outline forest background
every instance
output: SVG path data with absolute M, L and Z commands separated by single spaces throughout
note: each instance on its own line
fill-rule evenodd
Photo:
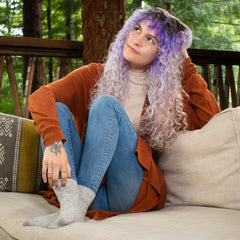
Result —
M 219 50 L 240 51 L 240 0 L 190 0 L 186 1 L 180 0 L 173 0 L 169 1 L 161 0 L 125 0 L 126 19 L 130 16 L 135 9 L 141 7 L 145 8 L 158 6 L 166 9 L 169 3 L 171 4 L 172 14 L 179 18 L 192 29 L 193 35 L 193 41 L 192 48 Z M 81 41 L 83 40 L 82 27 L 82 17 L 81 13 L 83 8 L 81 0 L 41 0 L 42 8 L 42 29 L 41 38 L 66 39 Z M 0 36 L 23 36 L 23 1 L 17 0 L 0 0 Z M 4 70 L 0 99 L 0 112 L 14 114 L 12 99 L 7 73 Z M 18 58 L 14 66 L 20 95 L 20 99 L 22 99 L 24 86 L 23 81 L 23 58 Z M 81 60 L 75 61 L 75 69 L 83 64 Z M 49 25 L 49 19 L 51 19 L 51 25 Z

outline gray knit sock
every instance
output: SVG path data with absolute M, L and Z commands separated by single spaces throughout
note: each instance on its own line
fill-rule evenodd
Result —
M 95 192 L 89 188 L 85 186 L 81 185 L 78 185 L 79 200 L 80 212 L 80 218 L 81 222 L 84 222 L 84 219 L 86 215 L 88 209 L 90 205 L 96 196 Z
M 74 222 L 83 222 L 88 208 L 91 203 L 95 197 L 95 193 L 90 189 L 86 187 L 77 185 L 76 181 L 72 180 L 73 179 L 68 179 L 67 181 L 67 185 L 64 187 L 55 187 L 54 190 L 57 196 L 60 203 L 60 211 L 59 215 L 56 220 L 49 225 L 48 228 L 58 228 L 62 226 L 67 225 Z
M 48 227 L 51 223 L 57 219 L 59 213 L 57 211 L 56 213 L 50 214 L 43 216 L 36 217 L 28 220 L 23 223 L 24 226 L 39 226 L 43 227 L 48 228 Z

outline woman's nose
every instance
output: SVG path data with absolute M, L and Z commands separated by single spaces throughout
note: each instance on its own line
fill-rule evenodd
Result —
M 142 37 L 140 36 L 138 36 L 133 39 L 133 44 L 136 46 L 140 47 L 142 44 Z

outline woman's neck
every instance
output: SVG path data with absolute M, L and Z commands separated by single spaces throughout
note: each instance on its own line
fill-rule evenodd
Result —
M 131 82 L 138 85 L 146 85 L 146 83 L 147 73 L 145 72 L 141 72 L 143 73 L 129 71 L 129 77 Z

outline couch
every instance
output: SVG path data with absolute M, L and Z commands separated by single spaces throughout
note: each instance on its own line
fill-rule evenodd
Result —
M 16 239 L 20 240 L 77 239 L 86 240 L 90 239 L 99 240 L 136 240 L 153 240 L 157 239 L 170 240 L 182 239 L 187 240 L 240 240 L 240 235 L 240 107 L 225 110 L 215 116 L 201 129 L 193 131 L 181 131 L 169 151 L 162 153 L 159 157 L 157 163 L 165 177 L 168 190 L 167 200 L 164 208 L 159 211 L 121 215 L 98 221 L 86 217 L 86 223 L 74 223 L 58 229 L 48 229 L 40 227 L 31 227 L 22 225 L 25 220 L 38 216 L 52 213 L 58 211 L 57 207 L 49 204 L 42 196 L 37 193 L 42 187 L 41 180 L 41 159 L 42 155 L 38 133 L 32 121 L 0 113 L 0 240 Z

